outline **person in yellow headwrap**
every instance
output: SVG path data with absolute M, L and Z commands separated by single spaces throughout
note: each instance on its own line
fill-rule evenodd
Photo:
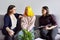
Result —
M 31 7 L 29 6 L 28 5 L 25 9 L 24 15 L 31 17 L 34 16 L 34 12 L 33 12 Z
M 25 12 L 28 12 L 24 14 L 28 14 L 26 15 L 30 17 L 34 16 L 34 12 L 33 12 L 31 7 L 29 6 L 27 6 L 25 10 Z
M 23 23 L 21 23 L 21 25 L 24 29 L 30 29 L 28 31 L 30 31 L 33 27 L 32 27 L 32 23 L 34 27 L 35 20 L 36 19 L 34 13 L 32 9 L 30 6 L 28 6 L 25 9 L 24 15 L 23 17 L 22 20 L 25 20 L 25 23 L 24 23 L 25 25 L 23 25 Z M 26 27 L 25 26 L 26 25 Z M 26 23 L 26 24 L 25 23 Z M 24 27 L 25 27 L 25 28 Z
M 33 36 L 33 39 L 31 40 L 34 40 L 34 34 L 33 27 L 34 29 L 35 20 L 36 18 L 32 9 L 30 6 L 27 6 L 25 9 L 23 16 L 21 20 L 21 25 L 22 29 L 25 29 L 31 32 Z M 23 33 L 19 33 L 19 35 L 21 34 Z

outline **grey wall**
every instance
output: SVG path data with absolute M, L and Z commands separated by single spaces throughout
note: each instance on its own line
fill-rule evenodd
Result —
M 59 6 L 60 0 L 0 0 L 0 15 L 4 15 L 5 14 L 7 9 L 10 4 L 12 4 L 16 5 L 17 11 L 19 13 L 23 14 L 24 12 L 24 8 L 28 5 L 30 5 L 33 9 L 34 13 L 37 15 L 41 15 L 41 10 L 42 6 L 43 6 L 47 5 L 49 8 L 51 15 L 53 13 L 56 17 L 58 21 L 58 25 L 60 22 L 60 4 Z

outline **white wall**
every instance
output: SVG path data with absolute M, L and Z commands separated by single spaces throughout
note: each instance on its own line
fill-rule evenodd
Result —
M 60 3 L 59 5 L 60 1 L 60 0 L 0 0 L 0 15 L 4 15 L 5 14 L 7 9 L 10 4 L 12 4 L 16 5 L 17 11 L 18 13 L 22 13 L 23 15 L 24 10 L 27 5 L 30 5 L 33 9 L 34 13 L 37 15 L 41 15 L 41 10 L 42 6 L 46 6 L 46 4 L 49 8 L 51 14 L 52 12 L 55 16 L 56 15 L 58 22 L 59 24 L 60 22 Z

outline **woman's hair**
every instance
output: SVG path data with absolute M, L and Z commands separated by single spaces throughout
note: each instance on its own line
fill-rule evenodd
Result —
M 26 16 L 34 16 L 34 14 L 31 7 L 30 6 L 28 6 L 25 9 L 24 15 L 26 15 Z M 26 11 L 26 10 L 28 10 Z M 26 13 L 27 12 L 27 13 Z
M 48 6 L 43 6 L 44 7 L 41 7 L 47 11 L 46 14 L 49 14 L 49 10 Z
M 7 13 L 9 16 L 11 12 L 9 11 L 15 7 L 15 5 L 9 5 L 8 10 L 7 8 Z

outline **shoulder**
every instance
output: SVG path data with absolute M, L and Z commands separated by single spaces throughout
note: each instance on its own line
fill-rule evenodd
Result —
M 35 18 L 36 18 L 36 16 L 32 16 Z
M 27 18 L 23 16 L 22 19 L 23 20 L 25 20 Z
M 33 18 L 36 18 L 36 16 L 33 16 Z
M 55 15 L 51 14 L 49 14 L 48 17 L 55 18 Z
M 4 17 L 4 21 L 10 21 L 10 16 L 6 14 Z
M 56 20 L 56 19 L 55 15 L 51 14 L 50 14 L 48 18 L 55 20 Z
M 56 16 L 53 14 L 48 14 L 48 16 Z
M 34 19 L 36 19 L 36 16 L 33 16 Z
M 5 14 L 4 18 L 7 18 L 8 20 L 9 16 L 10 15 Z
M 42 14 L 39 18 L 39 19 L 43 18 Z
M 19 18 L 20 14 L 21 15 L 23 14 L 16 13 L 14 14 L 16 18 Z

